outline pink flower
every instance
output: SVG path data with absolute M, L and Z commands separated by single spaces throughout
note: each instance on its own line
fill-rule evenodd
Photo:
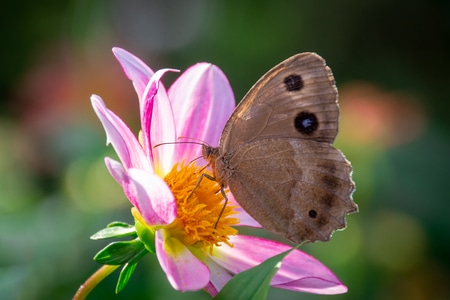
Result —
M 207 172 L 205 168 L 206 162 L 201 157 L 202 146 L 194 143 L 200 141 L 216 146 L 222 131 L 235 106 L 234 96 L 226 77 L 218 67 L 207 63 L 198 63 L 184 72 L 167 91 L 160 80 L 164 73 L 175 70 L 165 69 L 154 72 L 135 56 L 120 48 L 114 48 L 113 51 L 136 90 L 140 103 L 141 130 L 137 138 L 120 118 L 110 111 L 99 96 L 93 95 L 91 99 L 93 107 L 107 134 L 107 142 L 112 144 L 121 162 L 105 157 L 105 163 L 110 173 L 123 188 L 126 195 L 132 204 L 138 234 L 149 251 L 154 251 L 172 286 L 179 291 L 192 291 L 204 289 L 215 296 L 233 275 L 259 264 L 268 258 L 287 250 L 292 247 L 277 242 L 249 236 L 239 235 L 233 226 L 260 226 L 235 201 L 232 194 L 228 193 L 229 203 L 220 217 L 224 202 L 216 182 L 205 179 L 196 187 L 201 174 Z M 332 272 L 317 260 L 296 249 L 286 257 L 281 268 L 272 280 L 271 286 L 297 291 L 321 294 L 345 293 L 347 289 Z

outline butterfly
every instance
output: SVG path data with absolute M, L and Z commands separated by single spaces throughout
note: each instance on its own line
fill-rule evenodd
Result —
M 341 152 L 332 146 L 338 132 L 339 110 L 337 99 L 338 95 L 333 75 L 323 58 L 314 53 L 300 53 L 289 58 L 274 67 L 258 80 L 235 109 L 225 126 L 217 149 L 208 145 L 203 145 L 203 155 L 212 169 L 214 178 L 224 190 L 227 186 L 239 204 L 257 221 L 266 229 L 280 234 L 295 243 L 321 241 L 329 240 L 333 232 L 346 226 L 345 215 L 359 210 L 352 197 L 355 186 L 352 180 L 352 168 L 350 163 Z

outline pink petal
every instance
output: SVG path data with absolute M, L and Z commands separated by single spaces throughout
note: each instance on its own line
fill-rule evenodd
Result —
M 123 184 L 126 179 L 127 175 L 125 170 L 121 164 L 115 160 L 108 157 L 105 157 L 104 159 L 106 167 L 114 179 L 121 185 L 123 185 Z
M 235 106 L 234 94 L 226 77 L 218 67 L 207 63 L 198 63 L 185 71 L 173 84 L 168 91 L 169 97 L 172 103 L 176 125 L 177 133 L 179 137 L 186 137 L 185 141 L 200 140 L 210 145 L 217 146 L 223 129 Z M 182 143 L 178 144 L 175 156 L 178 161 L 185 159 L 189 161 L 200 156 L 202 150 L 201 146 L 194 146 L 191 144 Z
M 136 202 L 136 206 L 142 216 L 148 225 L 165 225 L 174 221 L 177 215 L 177 209 L 175 199 L 170 189 L 162 178 L 152 173 L 139 169 L 129 169 L 128 173 L 130 180 L 130 195 L 134 198 L 132 202 Z
M 127 172 L 120 163 L 108 157 L 105 157 L 105 163 L 108 170 L 114 179 L 121 185 L 123 189 L 125 194 L 132 204 L 132 205 L 137 207 L 139 210 L 139 203 L 137 202 L 137 198 L 135 190 L 135 187 L 130 185 L 130 180 Z
M 205 287 L 209 283 L 210 272 L 207 266 L 191 253 L 189 249 L 180 241 L 176 238 L 167 236 L 165 230 L 162 229 L 155 232 L 155 242 L 156 254 L 163 270 L 166 274 L 170 283 L 176 290 L 183 291 L 196 291 Z
M 153 168 L 146 156 L 141 146 L 131 131 L 122 120 L 109 110 L 106 107 L 102 99 L 96 95 L 91 95 L 91 102 L 94 110 L 101 122 L 107 134 L 107 144 L 111 143 L 125 168 L 127 169 L 133 167 L 151 171 L 153 170 Z
M 206 258 L 206 263 L 210 271 L 210 274 L 213 274 L 210 279 L 210 281 L 207 286 L 206 285 L 204 289 L 213 297 L 215 297 L 218 293 L 226 284 L 232 278 L 234 274 L 230 274 L 230 272 L 219 265 L 213 260 L 208 256 Z
M 319 261 L 307 254 L 298 250 L 294 250 L 283 261 L 281 268 L 273 278 L 271 284 L 272 286 L 301 292 L 320 294 L 335 294 L 344 293 L 348 290 L 331 271 Z M 238 235 L 230 237 L 230 242 L 235 246 L 232 248 L 225 246 L 214 248 L 214 254 L 211 258 L 217 263 L 234 274 L 239 273 L 261 263 L 266 259 L 292 248 L 290 246 L 276 242 L 255 237 Z M 211 281 L 214 282 L 212 272 Z
M 112 50 L 122 67 L 127 77 L 132 81 L 137 94 L 140 100 L 141 100 L 145 89 L 150 79 L 154 73 L 147 65 L 138 58 L 132 54 L 125 50 L 117 47 L 114 47 Z
M 167 142 L 172 143 L 176 141 L 175 121 L 173 116 L 172 107 L 164 87 L 160 82 L 162 76 L 168 71 L 178 71 L 173 69 L 163 69 L 156 72 L 150 81 L 144 92 L 141 110 L 141 124 L 145 147 L 149 157 L 153 157 L 153 161 L 155 165 L 155 172 L 161 176 L 163 176 L 169 172 L 174 163 L 173 159 L 174 145 L 171 144 L 153 147 L 158 144 Z

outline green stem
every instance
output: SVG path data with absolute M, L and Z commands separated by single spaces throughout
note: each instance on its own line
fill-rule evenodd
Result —
M 84 284 L 81 285 L 72 299 L 73 300 L 81 300 L 86 299 L 86 298 L 95 287 L 105 278 L 110 275 L 113 271 L 117 269 L 121 265 L 103 265 L 103 266 L 99 268 L 96 272 L 89 277 Z

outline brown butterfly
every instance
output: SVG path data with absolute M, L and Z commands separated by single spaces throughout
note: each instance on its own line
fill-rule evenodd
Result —
M 352 168 L 342 153 L 331 145 L 336 137 L 338 130 L 339 109 L 337 101 L 337 90 L 332 72 L 321 57 L 314 53 L 302 53 L 293 56 L 282 62 L 269 71 L 253 86 L 233 112 L 223 131 L 217 149 L 203 144 L 203 157 L 209 161 L 215 178 L 222 187 L 228 187 L 240 205 L 266 229 L 283 235 L 295 243 L 306 241 L 327 241 L 335 230 L 345 228 L 345 215 L 357 211 L 359 207 L 351 200 L 355 185 L 351 178 Z

